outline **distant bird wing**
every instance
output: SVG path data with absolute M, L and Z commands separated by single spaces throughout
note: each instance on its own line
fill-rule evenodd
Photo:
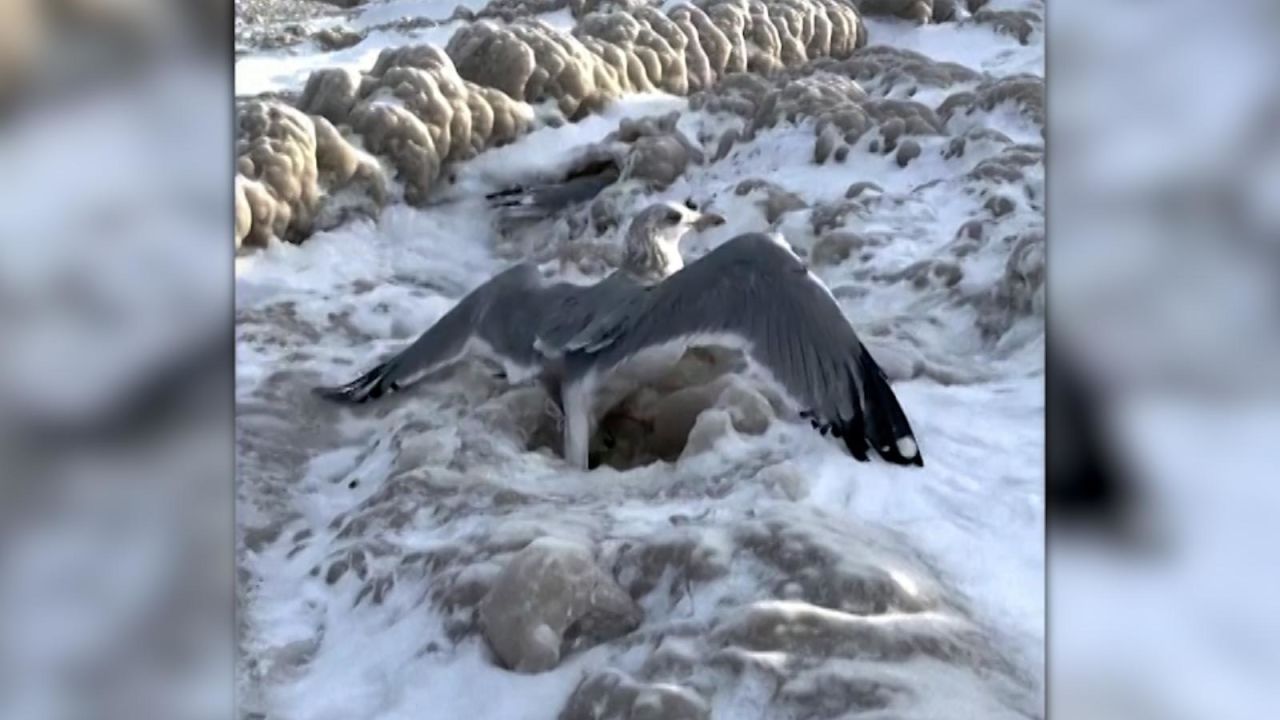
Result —
M 588 202 L 618 180 L 621 167 L 610 157 L 600 157 L 598 152 L 588 154 L 559 179 L 527 184 L 493 193 L 485 196 L 491 207 L 497 210 L 502 220 L 535 220 L 549 217 L 567 208 Z

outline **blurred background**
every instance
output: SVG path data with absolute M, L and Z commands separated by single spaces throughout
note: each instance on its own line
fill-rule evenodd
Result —
M 42 718 L 232 718 L 232 436 L 231 69 L 232 3 L 223 1 L 97 0 L 0 0 L 0 329 L 0 717 L 15 720 Z
M 1280 3 L 1269 0 L 1122 2 L 1077 0 L 1049 4 L 1049 423 L 1049 714 L 1069 718 L 1236 718 L 1270 716 L 1277 704 L 1280 672 L 1280 574 L 1277 569 L 1280 456 L 1280 74 Z
M 218 0 L 0 0 L 0 420 L 0 718 L 223 718 L 232 716 L 233 609 L 232 204 L 232 3 Z M 1049 713 L 1056 718 L 1259 718 L 1274 710 L 1280 673 L 1280 575 L 1274 555 L 1280 541 L 1280 190 L 1280 4 L 1270 0 L 1074 0 L 1049 5 L 1050 179 Z

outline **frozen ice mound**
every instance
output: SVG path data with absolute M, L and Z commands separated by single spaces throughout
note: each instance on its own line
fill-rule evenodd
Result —
M 413 644 L 430 647 L 420 662 L 436 662 L 480 646 L 493 673 L 567 673 L 580 681 L 546 717 L 708 717 L 711 707 L 731 708 L 744 687 L 766 688 L 771 716 L 837 717 L 851 709 L 930 717 L 939 694 L 984 704 L 991 717 L 1019 716 L 1035 706 L 1033 683 L 1002 650 L 998 633 L 974 620 L 952 588 L 894 532 L 837 519 L 792 499 L 809 480 L 787 461 L 714 459 L 713 472 L 652 465 L 639 475 L 580 486 L 568 497 L 552 486 L 511 488 L 476 476 L 424 468 L 407 469 L 379 483 L 368 497 L 316 535 L 284 526 L 274 538 L 253 540 L 261 553 L 294 559 L 287 564 L 297 566 L 317 547 L 331 548 L 310 571 L 329 624 L 375 627 L 409 615 L 440 619 L 443 636 L 426 635 Z M 322 633 L 257 656 L 302 671 L 340 649 Z M 413 539 L 434 525 L 436 541 L 422 550 Z
M 751 142 L 760 132 L 784 124 L 811 123 L 815 136 L 812 161 L 817 165 L 829 162 L 846 163 L 858 147 L 880 154 L 893 154 L 900 168 L 923 155 L 922 139 L 986 129 L 983 118 L 1007 105 L 1024 116 L 1043 139 L 1044 127 L 1044 79 L 1026 74 L 993 78 L 952 62 L 936 62 L 919 53 L 882 46 L 857 48 L 842 59 L 825 57 L 766 76 L 750 73 L 731 74 L 716 85 L 690 96 L 690 109 L 741 118 L 741 122 L 728 126 L 714 142 L 713 162 L 725 158 L 736 144 Z M 941 94 L 942 102 L 929 102 Z
M 589 645 L 624 635 L 641 623 L 641 610 L 612 578 L 597 567 L 588 549 L 582 546 L 545 537 L 533 541 L 509 560 L 482 601 L 479 610 L 480 621 L 486 640 L 505 666 L 520 672 L 537 672 L 554 669 L 564 652 L 578 645 Z
M 771 73 L 816 57 L 841 57 L 866 43 L 866 31 L 854 7 L 834 0 L 702 0 L 663 11 L 644 5 L 625 12 L 589 12 L 581 16 L 572 33 L 563 32 L 538 19 L 522 16 L 503 23 L 481 18 L 460 28 L 444 47 L 412 46 L 383 50 L 371 72 L 359 77 L 341 68 L 313 72 L 294 111 L 284 100 L 259 99 L 241 104 L 237 144 L 236 247 L 265 245 L 271 237 L 298 243 L 317 230 L 335 226 L 355 211 L 370 216 L 386 203 L 386 189 L 394 179 L 401 184 L 404 202 L 424 205 L 449 164 L 511 141 L 534 125 L 534 104 L 555 103 L 560 117 L 577 120 L 628 93 L 659 91 L 681 95 L 709 87 L 729 72 Z M 680 172 L 679 145 L 655 136 L 636 145 L 635 162 L 651 166 L 651 173 L 670 177 Z M 345 212 L 321 212 L 325 206 L 354 193 L 357 200 L 344 204 Z M 356 178 L 365 182 L 368 192 L 348 191 Z M 322 163 L 334 169 L 323 178 L 316 177 Z
M 473 156 L 479 150 L 508 143 L 529 128 L 534 117 L 531 108 L 500 93 L 462 80 L 445 52 L 429 45 L 384 50 L 369 73 L 358 74 L 342 69 L 321 70 L 311 75 L 296 108 L 274 100 L 248 100 L 238 107 L 236 245 L 264 246 L 272 237 L 299 243 L 317 229 L 334 228 L 354 213 L 372 216 L 386 204 L 393 180 L 400 182 L 405 202 L 423 204 L 446 164 Z

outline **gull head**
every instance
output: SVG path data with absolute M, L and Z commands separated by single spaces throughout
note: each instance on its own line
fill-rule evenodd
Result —
M 660 202 L 649 206 L 637 213 L 629 226 L 625 239 L 624 269 L 639 277 L 651 280 L 660 280 L 679 270 L 683 265 L 678 244 L 686 235 L 720 225 L 725 222 L 723 217 L 714 213 L 698 211 L 691 203 Z

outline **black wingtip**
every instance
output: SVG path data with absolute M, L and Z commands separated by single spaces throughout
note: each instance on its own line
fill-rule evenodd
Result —
M 832 423 L 832 427 L 837 437 L 841 439 L 852 456 L 856 459 L 863 462 L 868 461 L 867 442 L 864 419 L 860 410 L 855 409 L 854 417 L 847 421 Z
M 898 465 L 924 467 L 923 458 L 913 437 L 905 436 L 887 444 L 873 445 L 869 443 L 870 439 L 859 414 L 855 419 L 844 423 L 833 423 L 829 425 L 816 425 L 825 436 L 828 428 L 833 429 L 837 437 L 841 439 L 852 456 L 859 461 L 869 461 L 869 450 L 874 449 L 877 455 L 887 462 Z
M 312 394 L 325 400 L 347 404 L 359 404 L 371 399 L 368 395 L 357 395 L 352 389 L 347 386 L 318 386 L 311 389 Z
M 351 382 L 340 386 L 318 386 L 312 388 L 312 393 L 317 396 L 330 401 L 346 404 L 360 404 L 377 399 L 389 392 L 397 389 L 396 383 L 388 383 L 385 378 L 388 367 L 388 363 L 382 363 L 370 370 Z
M 923 457 L 903 410 L 882 371 L 868 353 L 863 349 L 859 362 L 860 378 L 863 390 L 861 404 L 855 399 L 852 417 L 823 423 L 814 410 L 801 412 L 801 417 L 806 419 L 825 436 L 829 430 L 841 439 L 851 455 L 859 461 L 868 461 L 872 450 L 886 462 L 903 466 L 924 467 Z M 856 380 L 850 370 L 850 387 L 856 387 Z
M 520 195 L 526 192 L 526 188 L 519 186 L 515 186 L 487 194 L 483 197 L 488 200 L 496 200 L 518 195 Z
M 882 458 L 890 463 L 907 466 L 923 467 L 923 456 L 905 413 L 892 390 L 885 375 L 865 347 L 860 354 L 859 362 L 865 407 L 867 416 L 865 438 Z

